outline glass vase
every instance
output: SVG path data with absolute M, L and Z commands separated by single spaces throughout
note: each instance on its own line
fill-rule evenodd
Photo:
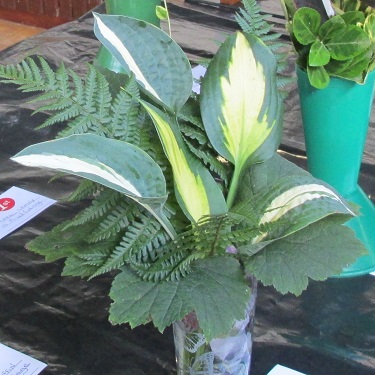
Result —
M 151 23 L 156 26 L 160 27 L 160 21 L 156 14 L 156 6 L 161 4 L 161 0 L 105 0 L 106 12 L 107 14 L 116 15 L 123 15 L 139 19 Z M 125 71 L 119 63 L 105 47 L 101 46 L 95 59 L 94 64 L 97 68 L 101 67 L 117 73 L 124 73 Z
M 224 337 L 220 337 L 207 342 L 205 337 L 199 325 L 196 314 L 192 312 L 179 321 L 173 323 L 173 329 L 176 357 L 177 375 L 249 375 L 251 362 L 252 342 L 254 320 L 257 290 L 257 282 L 255 278 L 251 278 L 251 293 L 245 314 L 245 318 L 240 321 L 236 321 L 230 332 Z

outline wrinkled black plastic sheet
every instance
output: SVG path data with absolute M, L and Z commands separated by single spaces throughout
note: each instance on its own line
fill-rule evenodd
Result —
M 174 359 L 172 333 L 169 328 L 162 335 L 151 325 L 132 330 L 126 325 L 112 327 L 106 320 L 110 301 L 107 295 L 111 280 L 111 276 L 102 276 L 90 282 L 76 278 L 64 278 L 60 276 L 63 263 L 46 264 L 42 258 L 25 250 L 24 246 L 27 241 L 77 212 L 83 203 L 76 204 L 58 203 L 12 234 L 0 241 L 0 342 L 49 364 L 43 374 L 74 375 L 165 375 L 174 373 Z M 333 279 L 320 283 L 313 282 L 300 298 L 288 295 L 282 296 L 271 288 L 260 286 L 257 307 L 252 370 L 252 375 L 264 375 L 278 363 L 311 375 L 369 375 L 375 373 L 375 277 L 365 276 L 351 279 Z M 49 175 L 36 170 L 22 167 L 10 161 L 9 157 L 29 144 L 53 138 L 57 129 L 32 130 L 46 118 L 44 114 L 30 116 L 33 109 L 27 102 L 30 97 L 17 91 L 15 87 L 0 84 L 0 191 L 16 186 L 61 200 L 78 185 L 75 178 L 67 178 L 48 184 Z M 0 63 L 18 62 L 27 55 L 41 55 L 57 66 L 62 61 L 82 73 L 85 69 L 85 63 L 92 60 L 99 45 L 92 33 L 92 16 L 88 15 L 79 20 L 44 32 L 0 53 Z M 171 6 L 174 35 L 193 61 L 212 55 L 217 47 L 215 42 L 236 26 L 232 15 L 217 10 L 198 12 L 189 4 L 185 7 Z M 294 86 L 287 102 L 283 148 L 290 160 L 305 166 L 303 139 L 301 130 L 298 97 Z M 374 196 L 375 130 L 372 120 L 361 177 L 361 184 L 366 192 Z M 291 74 L 294 69 L 291 61 Z

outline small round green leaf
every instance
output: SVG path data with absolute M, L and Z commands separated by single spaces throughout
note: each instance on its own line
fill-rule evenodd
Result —
M 296 11 L 293 21 L 293 32 L 295 37 L 300 44 L 307 45 L 313 43 L 317 38 L 320 25 L 321 21 L 321 17 L 319 13 L 315 10 L 311 8 L 303 7 Z
M 307 69 L 308 76 L 310 84 L 314 87 L 318 89 L 322 89 L 328 86 L 330 79 L 330 78 L 327 72 L 324 68 L 325 67 L 314 67 L 308 66 Z
M 308 62 L 310 66 L 322 66 L 326 65 L 329 61 L 331 57 L 329 52 L 327 48 L 325 47 L 324 43 L 318 40 L 316 40 L 312 45 L 309 54 L 309 60 Z

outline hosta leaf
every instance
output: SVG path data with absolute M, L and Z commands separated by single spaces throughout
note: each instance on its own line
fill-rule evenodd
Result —
M 206 168 L 201 163 L 187 148 L 175 121 L 157 108 L 150 104 L 142 101 L 142 104 L 150 115 L 156 127 L 164 149 L 167 156 L 172 167 L 177 199 L 181 207 L 190 220 L 197 222 L 202 216 L 220 214 L 227 212 L 227 206 L 219 186 Z
M 238 32 L 225 41 L 211 62 L 203 79 L 201 90 L 201 109 L 202 117 L 207 134 L 214 148 L 225 158 L 233 163 L 238 171 L 242 171 L 245 166 L 264 160 L 272 156 L 280 142 L 281 125 L 279 118 L 282 108 L 282 104 L 278 94 L 276 79 L 276 61 L 274 56 L 261 40 L 254 36 Z
M 139 203 L 158 219 L 171 236 L 175 236 L 173 229 L 162 211 L 166 198 L 166 188 L 164 176 L 159 166 L 142 150 L 128 143 L 102 137 L 92 134 L 81 134 L 37 144 L 28 147 L 14 156 L 12 160 L 24 165 L 28 166 L 49 168 L 83 177 L 118 191 L 124 194 Z
M 157 328 L 162 331 L 173 322 L 182 318 L 187 314 L 194 310 L 198 316 L 199 322 L 208 340 L 228 332 L 232 326 L 235 319 L 242 319 L 249 296 L 249 288 L 240 265 L 236 260 L 230 257 L 217 257 L 196 261 L 192 266 L 192 271 L 187 276 L 176 282 L 162 282 L 157 284 L 143 281 L 127 268 L 123 268 L 121 273 L 115 279 L 111 289 L 110 296 L 114 301 L 110 309 L 110 321 L 115 324 L 129 323 L 133 327 L 152 321 Z
M 293 33 L 299 43 L 303 45 L 307 45 L 313 43 L 317 38 L 318 32 L 320 25 L 321 21 L 321 17 L 319 13 L 315 9 L 306 7 L 302 7 L 295 12 L 293 19 Z
M 193 82 L 190 63 L 188 59 L 176 42 L 160 29 L 148 23 L 124 16 L 102 15 L 94 13 L 95 21 L 94 32 L 99 40 L 113 55 L 128 72 L 132 71 L 140 85 L 159 102 L 176 112 L 180 109 L 190 96 Z
M 250 272 L 265 285 L 272 285 L 283 294 L 289 292 L 300 295 L 307 286 L 309 278 L 316 280 L 323 280 L 330 276 L 340 274 L 343 268 L 352 263 L 361 255 L 366 253 L 364 246 L 354 235 L 351 229 L 328 219 L 313 224 L 294 234 L 269 245 L 252 257 L 245 265 L 246 269 Z

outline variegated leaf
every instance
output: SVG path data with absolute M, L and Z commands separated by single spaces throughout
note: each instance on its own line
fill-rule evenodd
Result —
M 128 72 L 133 72 L 140 85 L 160 103 L 176 112 L 181 108 L 190 96 L 193 82 L 190 63 L 188 59 L 177 43 L 164 32 L 153 25 L 146 22 L 123 16 L 101 15 L 94 13 L 95 21 L 94 31 L 97 38 L 110 52 Z
M 158 165 L 142 150 L 128 143 L 102 137 L 92 134 L 84 134 L 80 135 L 74 135 L 56 140 L 36 144 L 28 147 L 14 156 L 12 160 L 26 166 L 48 168 L 76 175 L 93 181 L 118 191 L 126 195 L 139 203 L 155 216 L 173 238 L 175 234 L 172 226 L 164 215 L 162 209 L 166 200 L 166 185 L 163 173 Z
M 220 214 L 227 212 L 227 207 L 222 193 L 218 185 L 207 169 L 191 154 L 185 145 L 175 120 L 169 117 L 157 108 L 148 103 L 142 101 L 141 103 L 151 116 L 157 130 L 167 156 L 172 167 L 176 192 L 176 196 L 181 207 L 190 220 L 197 222 L 202 216 Z

